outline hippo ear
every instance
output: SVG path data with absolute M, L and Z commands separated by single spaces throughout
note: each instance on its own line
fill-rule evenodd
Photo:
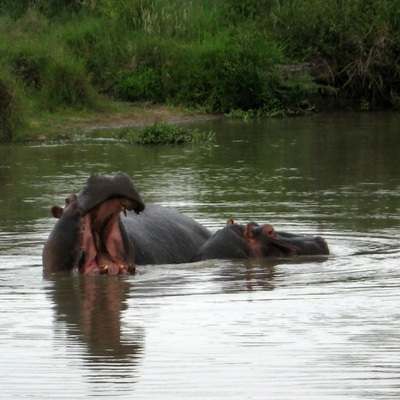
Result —
M 230 226 L 235 224 L 234 220 L 231 218 L 227 220 L 226 226 Z
M 254 238 L 254 230 L 255 224 L 253 223 L 248 223 L 246 226 L 244 234 L 245 237 L 249 239 Z
M 54 206 L 51 208 L 51 212 L 53 216 L 53 217 L 58 218 L 56 219 L 60 218 L 63 212 L 63 208 L 62 208 L 58 206 Z

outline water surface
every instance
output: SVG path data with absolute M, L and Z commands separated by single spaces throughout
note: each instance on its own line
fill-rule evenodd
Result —
M 141 147 L 100 140 L 89 144 L 0 146 L 0 322 L 1 368 L 0 392 L 4 398 L 78 398 L 217 399 L 397 399 L 400 395 L 400 314 L 399 309 L 400 269 L 399 228 L 400 203 L 399 114 L 337 114 L 298 118 L 249 121 L 226 120 L 197 123 L 196 127 L 217 131 L 216 144 L 181 147 Z M 90 173 L 113 173 L 120 170 L 131 174 L 145 201 L 175 207 L 215 231 L 231 217 L 242 224 L 251 221 L 271 224 L 277 229 L 325 236 L 333 253 L 327 259 L 309 258 L 289 260 L 207 261 L 191 264 L 140 267 L 137 275 L 123 278 L 58 276 L 44 280 L 41 271 L 41 249 L 54 223 L 49 211 L 53 204 L 62 205 L 67 194 L 79 191 Z

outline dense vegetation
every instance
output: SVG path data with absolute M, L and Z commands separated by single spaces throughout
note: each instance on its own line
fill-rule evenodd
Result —
M 202 143 L 211 143 L 215 141 L 215 133 L 212 131 L 201 131 L 197 129 L 190 129 L 163 122 L 141 127 L 137 133 L 137 129 L 133 129 L 127 128 L 120 130 L 117 136 L 129 143 L 140 144 L 144 145 L 167 144 Z
M 135 101 L 152 101 L 195 108 L 207 112 L 265 115 L 288 114 L 323 103 L 348 104 L 363 109 L 400 107 L 400 0 L 76 0 L 0 0 L 0 140 L 19 140 L 31 129 L 39 116 L 87 110 L 98 110 L 110 107 L 110 100 Z

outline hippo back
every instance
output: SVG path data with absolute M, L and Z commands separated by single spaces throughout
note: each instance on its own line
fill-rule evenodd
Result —
M 135 249 L 135 261 L 137 265 L 152 264 L 162 264 L 183 263 L 192 261 L 195 255 L 201 247 L 211 235 L 207 229 L 192 219 L 174 210 L 154 204 L 147 204 L 145 210 L 138 215 L 133 212 L 129 212 L 126 218 L 122 217 L 122 221 Z

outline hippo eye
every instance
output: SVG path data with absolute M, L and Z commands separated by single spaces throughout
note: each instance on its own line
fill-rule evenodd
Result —
M 68 198 L 65 199 L 65 203 L 67 206 L 70 202 L 70 199 Z

